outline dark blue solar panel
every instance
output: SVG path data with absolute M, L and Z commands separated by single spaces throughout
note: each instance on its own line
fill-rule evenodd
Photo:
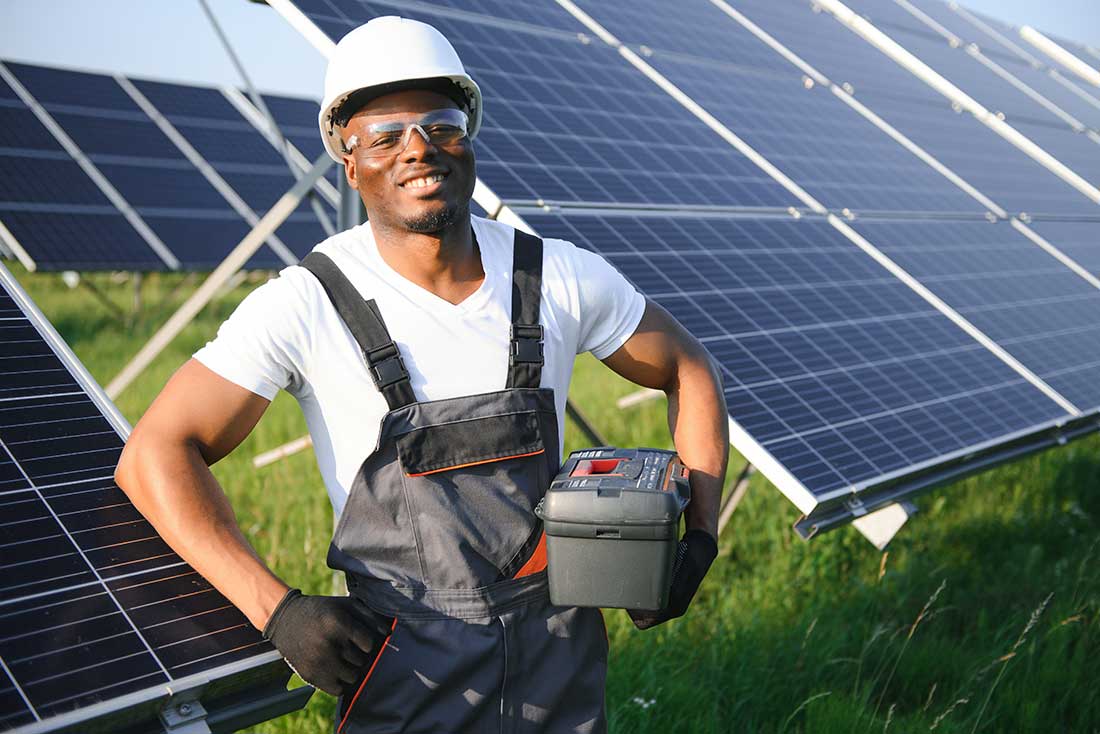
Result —
M 55 204 L 37 211 L 5 210 L 0 204 L 0 219 L 15 238 L 29 253 L 40 270 L 101 270 L 108 266 L 112 269 L 150 271 L 167 269 L 164 263 L 114 207 L 98 207 L 84 212 L 63 204 Z
M 0 613 L 0 729 L 38 717 L 49 728 L 49 718 L 131 693 L 153 689 L 150 699 L 166 695 L 163 685 L 177 679 L 272 650 L 241 614 L 174 554 L 111 479 L 124 441 L 5 289 L 0 291 L 0 474 Z
M 624 42 L 647 45 L 652 50 L 647 61 L 822 203 L 833 209 L 959 212 L 985 211 L 971 197 L 903 148 L 820 85 L 806 86 L 793 66 L 708 2 L 672 5 L 654 0 L 645 3 L 638 14 L 629 12 L 638 2 L 611 2 L 581 2 L 584 9 Z M 743 53 L 729 51 L 749 47 L 772 56 L 780 66 L 773 72 L 712 62 L 700 57 L 709 49 L 722 58 L 735 59 Z M 676 27 L 676 18 L 686 15 L 693 24 Z M 696 41 L 701 37 L 714 40 L 697 48 Z
M 262 216 L 295 182 L 283 157 L 253 125 L 243 118 L 220 91 L 213 89 L 145 81 L 135 81 L 135 85 L 169 120 L 173 125 L 255 213 Z M 295 245 L 285 244 L 301 257 L 326 236 L 312 209 L 305 204 L 293 215 L 296 221 L 284 225 L 275 232 L 281 240 L 284 233 L 290 233 Z M 305 106 L 284 104 L 277 105 L 284 117 L 288 111 L 297 116 L 297 130 L 316 117 L 316 109 L 308 102 Z M 319 141 L 319 132 L 314 132 L 314 138 Z M 332 210 L 326 202 L 326 210 Z
M 165 242 L 181 260 L 187 262 L 190 269 L 205 270 L 215 268 L 245 236 L 251 228 L 234 212 L 222 212 L 219 218 L 207 209 L 190 214 L 186 211 L 164 210 L 143 211 L 143 217 L 149 225 L 155 229 Z M 265 247 L 258 250 L 247 263 L 247 268 L 281 268 L 286 264 L 269 249 Z
M 1083 411 L 1100 407 L 1100 290 L 1039 248 L 1007 224 L 930 221 L 857 221 L 853 227 L 1006 350 Z
M 1057 406 L 820 219 L 754 220 L 719 218 L 525 214 L 525 219 L 543 236 L 560 236 L 603 254 L 644 292 L 666 308 L 699 337 L 721 366 L 731 416 L 817 496 L 1042 423 L 1063 414 Z
M 249 230 L 244 220 L 112 78 L 101 75 L 13 64 L 11 68 L 85 154 L 187 268 L 208 268 L 217 265 Z M 103 221 L 109 205 L 105 196 L 69 161 L 68 156 L 21 103 L 0 100 L 0 147 L 20 148 L 18 160 L 0 150 L 5 165 L 0 173 L 0 214 L 27 201 L 51 205 L 35 214 L 25 213 L 15 225 L 27 240 L 23 243 L 43 267 L 164 267 L 136 232 L 120 240 L 112 255 L 109 236 L 121 234 L 120 223 Z M 242 197 L 260 216 L 294 184 L 283 158 L 216 90 L 152 82 L 137 83 L 215 169 L 242 185 Z M 295 253 L 302 255 L 326 235 L 312 210 L 305 203 L 276 234 L 292 236 Z M 56 238 L 79 230 L 73 223 L 44 224 L 41 219 L 78 213 L 85 225 L 88 208 L 75 212 L 73 204 L 95 205 L 92 234 L 84 241 L 64 242 Z M 276 98 L 284 113 L 297 115 L 296 131 L 306 131 L 314 116 L 296 100 Z M 249 261 L 247 267 L 279 267 L 285 264 L 265 248 Z M 50 175 L 26 175 L 39 164 L 25 160 L 31 155 L 59 159 L 42 164 L 41 170 L 55 169 Z M 36 232 L 51 238 L 38 244 Z M 48 261 L 64 252 L 66 259 Z M 310 141 L 319 140 L 314 130 Z
M 153 270 L 165 268 L 163 262 L 49 132 L 7 85 L 3 84 L 0 94 L 0 220 L 41 270 L 103 268 L 103 262 L 112 262 L 114 267 Z
M 863 102 L 888 122 L 1010 213 L 1027 212 L 1034 216 L 1064 215 L 1100 216 L 1100 207 L 967 113 L 955 114 L 946 104 L 936 107 L 875 94 L 864 95 Z
M 975 59 L 962 48 L 952 48 L 945 38 L 892 30 L 888 34 L 907 50 L 991 111 L 1004 113 L 1009 124 L 1019 120 L 1066 128 L 1069 124 L 1040 105 L 1033 99 Z
M 39 102 L 49 108 L 56 106 L 72 106 L 103 110 L 127 111 L 140 114 L 140 110 L 113 78 L 105 75 L 33 65 L 5 62 L 8 67 Z
M 727 0 L 727 2 L 801 58 L 837 84 L 851 83 L 858 97 L 865 90 L 873 89 L 878 93 L 925 100 L 938 104 L 943 100 L 939 94 L 838 22 L 826 12 L 814 12 L 811 0 Z
M 977 44 L 981 49 L 982 53 L 1000 64 L 1011 64 L 1018 68 L 1020 62 L 1029 63 L 1029 57 L 1038 60 L 1038 54 L 1021 48 L 1027 44 L 1009 27 L 1007 35 L 995 26 L 987 23 L 993 31 L 1001 33 L 1001 40 L 990 34 L 959 12 L 939 0 L 917 1 L 909 1 L 929 17 L 965 42 Z M 1017 49 L 1022 49 L 1027 56 L 1022 56 Z M 1015 45 L 1015 49 L 1003 42 L 1005 41 Z
M 1011 39 L 997 38 L 938 0 L 918 0 L 913 4 L 964 41 L 978 45 L 983 53 L 1018 79 L 1091 129 L 1100 130 L 1100 90 L 1077 84 L 1072 80 L 1075 90 L 1051 76 L 1049 68 L 1034 69 L 1029 60 L 1037 58 L 1036 54 L 1023 49 L 1027 56 L 1021 56 L 1018 50 L 1025 42 L 1017 37 Z M 1005 45 L 1001 39 L 1016 43 L 1015 49 Z
M 1017 123 L 1015 126 L 1017 130 L 1093 185 L 1100 188 L 1100 145 L 1081 133 L 1077 133 L 1067 128 L 1056 128 L 1040 125 Z
M 1100 222 L 1044 221 L 1031 224 L 1033 230 L 1093 274 L 1100 277 Z
M 402 14 L 432 23 L 451 40 L 467 68 L 486 94 L 486 120 L 476 144 L 479 177 L 501 198 L 515 202 L 549 201 L 719 205 L 730 206 L 789 206 L 797 204 L 782 188 L 620 57 L 612 48 L 594 38 L 577 35 L 585 29 L 554 4 L 521 3 L 509 5 L 512 21 L 522 18 L 523 24 L 468 13 L 426 12 L 427 4 L 399 8 Z M 389 5 L 342 1 L 338 10 L 330 3 L 306 2 L 298 5 L 334 39 L 375 15 L 394 13 Z

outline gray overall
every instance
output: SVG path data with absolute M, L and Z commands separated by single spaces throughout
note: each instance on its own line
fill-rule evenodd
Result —
M 377 612 L 394 619 L 392 632 L 353 693 L 340 699 L 336 720 L 337 734 L 396 733 L 464 733 L 605 732 L 604 693 L 608 641 L 599 610 L 558 607 L 549 604 L 542 526 L 532 511 L 560 465 L 554 390 L 539 387 L 543 362 L 542 327 L 538 325 L 543 241 L 517 231 L 514 250 L 509 376 L 506 388 L 497 392 L 416 403 L 404 364 L 373 300 L 365 302 L 329 258 L 314 252 L 301 263 L 317 277 L 362 350 L 372 379 L 389 403 L 377 443 L 354 480 L 328 554 L 328 565 L 346 573 L 349 591 Z

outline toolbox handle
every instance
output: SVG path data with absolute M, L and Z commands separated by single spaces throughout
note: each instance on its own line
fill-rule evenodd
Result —
M 691 501 L 690 474 L 690 469 L 677 461 L 677 466 L 673 468 L 674 472 L 677 468 L 680 472 L 680 476 L 672 476 L 671 480 L 677 494 L 680 512 L 684 511 Z

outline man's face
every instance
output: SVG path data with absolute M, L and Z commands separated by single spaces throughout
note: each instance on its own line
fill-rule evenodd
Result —
M 345 145 L 354 134 L 361 144 L 344 156 L 345 172 L 350 186 L 358 190 L 371 221 L 376 225 L 422 233 L 440 232 L 449 226 L 466 220 L 476 178 L 473 146 L 467 137 L 450 145 L 435 145 L 428 142 L 414 129 L 410 134 L 408 146 L 400 153 L 377 157 L 366 155 L 363 143 L 368 138 L 368 127 L 372 124 L 406 120 L 433 110 L 456 107 L 453 101 L 441 94 L 425 90 L 407 90 L 376 98 L 355 113 L 341 132 Z M 421 178 L 442 175 L 443 180 L 424 186 Z

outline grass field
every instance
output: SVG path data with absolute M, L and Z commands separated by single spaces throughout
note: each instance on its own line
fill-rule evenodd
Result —
M 920 513 L 903 529 L 887 553 L 880 553 L 848 527 L 805 544 L 790 530 L 798 511 L 759 475 L 720 541 L 721 552 L 688 616 L 645 633 L 636 632 L 622 611 L 606 614 L 612 647 L 608 687 L 608 711 L 612 732 L 1100 732 L 1100 437 L 1091 437 L 941 489 L 919 500 Z M 246 443 L 214 469 L 237 509 L 239 521 L 261 555 L 285 579 L 309 593 L 330 593 L 332 578 L 323 561 L 331 527 L 330 509 L 311 452 L 259 470 L 251 468 L 252 456 L 305 433 L 295 401 L 280 394 Z M 68 290 L 57 275 L 32 275 L 15 268 L 15 274 L 102 385 L 109 381 L 189 291 L 178 276 L 147 276 L 142 286 L 143 308 L 131 325 L 119 322 L 84 289 Z M 572 395 L 610 442 L 620 445 L 670 446 L 661 402 L 619 413 L 613 399 L 634 389 L 587 356 L 578 360 Z M 174 369 L 208 338 L 252 285 L 246 284 L 225 295 L 208 309 L 117 402 L 128 419 L 135 422 Z M 251 729 L 264 734 L 318 734 L 329 731 L 335 700 L 318 693 L 304 711 Z M 122 308 L 130 308 L 134 285 L 97 274 L 91 280 Z M 576 431 L 569 427 L 566 450 L 582 445 Z M 742 464 L 735 455 L 730 474 Z

